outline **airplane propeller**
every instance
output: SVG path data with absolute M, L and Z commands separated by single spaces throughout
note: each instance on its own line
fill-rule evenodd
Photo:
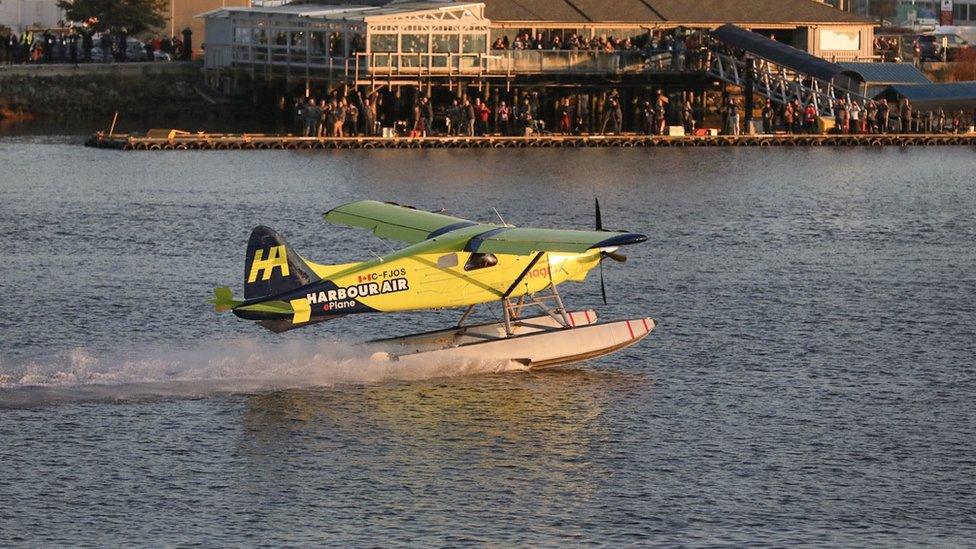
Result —
M 603 303 L 607 305 L 607 298 L 604 275 L 603 264 L 604 259 L 609 258 L 617 262 L 622 263 L 627 262 L 627 256 L 616 252 L 605 251 L 601 250 L 599 263 L 600 273 L 600 284 Z M 600 206 L 599 199 L 595 197 L 595 231 L 604 231 Z

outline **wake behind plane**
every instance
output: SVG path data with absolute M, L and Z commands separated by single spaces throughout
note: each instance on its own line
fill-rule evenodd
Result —
M 385 344 L 390 351 L 376 353 L 373 358 L 397 362 L 479 359 L 516 361 L 531 369 L 555 366 L 601 356 L 632 345 L 649 334 L 656 324 L 648 317 L 599 324 L 594 310 L 569 311 L 556 288 L 566 281 L 583 281 L 590 271 L 600 265 L 603 297 L 602 260 L 626 261 L 617 248 L 647 241 L 644 234 L 603 230 L 598 201 L 596 205 L 596 231 L 528 228 L 482 223 L 390 203 L 367 200 L 341 205 L 323 214 L 326 222 L 371 230 L 378 237 L 405 242 L 408 247 L 372 260 L 334 265 L 317 264 L 298 255 L 275 230 L 260 225 L 252 230 L 246 249 L 244 299 L 236 299 L 228 287 L 217 288 L 212 302 L 219 313 L 229 310 L 242 319 L 251 320 L 272 331 L 282 332 L 353 314 L 456 308 L 465 309 L 456 327 L 376 341 Z M 500 303 L 504 321 L 491 323 L 465 325 L 475 305 Z

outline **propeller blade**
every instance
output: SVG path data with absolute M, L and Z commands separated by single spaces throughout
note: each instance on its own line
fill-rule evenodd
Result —
M 607 297 L 605 284 L 604 277 L 603 264 L 602 259 L 599 263 L 600 267 L 600 280 L 601 294 L 604 305 L 608 304 L 607 303 Z
M 607 252 L 605 251 L 601 253 L 605 256 L 603 257 L 608 257 L 617 262 L 624 263 L 628 260 L 627 256 L 614 252 Z
M 601 213 L 600 204 L 598 198 L 595 198 L 595 227 L 597 231 L 602 231 L 603 229 L 602 217 Z

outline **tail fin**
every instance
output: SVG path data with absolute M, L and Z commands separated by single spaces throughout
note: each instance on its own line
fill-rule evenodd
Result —
M 244 296 L 246 300 L 275 296 L 321 280 L 297 253 L 288 246 L 282 236 L 275 231 L 265 226 L 256 226 L 249 237 L 245 261 L 245 275 Z

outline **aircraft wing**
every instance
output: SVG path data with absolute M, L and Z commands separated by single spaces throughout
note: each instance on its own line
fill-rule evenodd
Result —
M 641 234 L 616 232 L 526 228 L 499 228 L 474 237 L 469 242 L 466 249 L 473 252 L 524 255 L 542 251 L 582 253 L 590 249 L 607 248 L 647 241 L 647 236 Z
M 344 204 L 325 213 L 323 218 L 329 223 L 369 229 L 377 236 L 414 244 L 459 228 L 477 225 L 475 222 L 451 216 L 409 208 L 395 204 L 368 200 Z

